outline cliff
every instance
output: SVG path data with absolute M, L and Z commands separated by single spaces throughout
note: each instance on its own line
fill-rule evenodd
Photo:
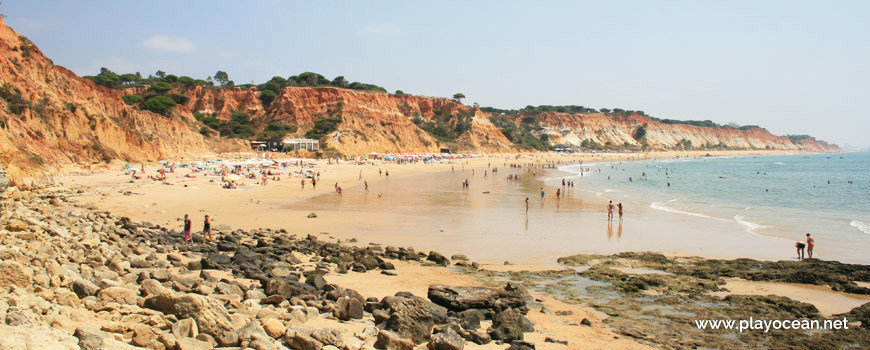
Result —
M 443 146 L 466 152 L 516 152 L 518 147 L 501 132 L 506 125 L 495 126 L 490 120 L 493 115 L 450 99 L 354 90 L 332 87 L 283 87 L 267 106 L 262 103 L 257 88 L 223 88 L 210 86 L 174 87 L 172 92 L 184 94 L 188 99 L 164 116 L 126 105 L 120 97 L 124 94 L 147 95 L 147 87 L 130 88 L 120 91 L 93 84 L 46 58 L 35 45 L 0 21 L 0 165 L 7 170 L 12 179 L 50 175 L 56 168 L 72 164 L 96 164 L 118 159 L 130 162 L 186 157 L 218 151 L 246 149 L 245 141 L 218 137 L 204 138 L 199 131 L 205 124 L 192 118 L 195 111 L 228 122 L 234 110 L 250 114 L 250 125 L 258 135 L 271 123 L 293 126 L 297 130 L 285 136 L 301 138 L 323 118 L 341 117 L 336 127 L 322 132 L 321 149 L 361 156 L 371 152 L 438 152 Z M 598 145 L 611 148 L 648 149 L 722 148 L 827 151 L 838 150 L 837 146 L 810 138 L 794 141 L 786 137 L 775 136 L 760 127 L 744 130 L 723 126 L 704 127 L 681 124 L 668 124 L 637 114 L 606 115 L 599 113 L 577 114 L 541 113 L 534 124 L 523 126 L 520 138 L 535 138 L 535 145 L 542 146 L 539 139 L 548 139 L 551 144 Z M 508 117 L 515 125 L 522 125 L 523 114 Z
M 185 156 L 195 154 L 209 153 L 211 149 L 197 130 L 180 118 L 167 117 L 126 106 L 120 98 L 121 92 L 93 84 L 90 80 L 80 78 L 66 68 L 56 65 L 42 54 L 38 47 L 0 21 L 0 98 L 0 163 L 12 179 L 37 178 L 50 175 L 54 170 L 64 165 L 102 163 L 112 159 L 120 159 L 132 162 Z
M 784 136 L 776 136 L 761 128 L 751 128 L 744 130 L 727 126 L 697 126 L 682 124 L 666 124 L 636 113 L 625 115 L 607 115 L 600 113 L 581 114 L 548 113 L 535 115 L 543 128 L 538 134 L 548 134 L 551 143 L 560 144 L 581 145 L 585 139 L 603 145 L 607 144 L 632 148 L 641 148 L 645 146 L 649 149 L 660 150 L 679 148 L 713 148 L 789 150 L 815 151 L 819 152 L 840 150 L 837 146 L 810 138 L 797 143 Z M 517 117 L 515 122 L 520 123 L 521 117 Z

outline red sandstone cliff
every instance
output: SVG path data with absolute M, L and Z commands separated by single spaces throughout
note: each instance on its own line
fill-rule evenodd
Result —
M 178 118 L 170 118 L 126 106 L 117 91 L 96 85 L 47 59 L 36 46 L 0 21 L 0 92 L 4 95 L 0 99 L 0 163 L 13 179 L 48 175 L 57 167 L 74 163 L 87 164 L 113 159 L 133 161 L 150 160 L 211 152 L 201 135 L 191 126 Z

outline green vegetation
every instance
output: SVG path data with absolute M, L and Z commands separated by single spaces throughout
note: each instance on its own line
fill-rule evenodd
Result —
M 177 103 L 171 98 L 163 95 L 160 95 L 150 98 L 141 104 L 141 109 L 151 111 L 162 115 L 166 115 Z
M 31 107 L 30 101 L 22 97 L 20 91 L 7 83 L 3 83 L 0 87 L 0 97 L 7 102 L 7 113 L 19 115 L 27 108 Z
M 411 120 L 419 127 L 437 139 L 443 142 L 453 142 L 463 133 L 471 127 L 472 114 L 468 112 L 460 112 L 454 115 L 436 108 L 433 111 L 435 115 L 428 121 L 423 120 L 419 115 Z
M 131 106 L 136 104 L 142 101 L 143 100 L 143 96 L 137 95 L 125 95 L 121 97 L 125 103 L 126 104 Z
M 646 134 L 646 124 L 645 124 L 642 126 L 638 127 L 638 129 L 636 129 L 633 135 L 633 137 L 635 140 L 639 140 L 645 136 Z
M 546 150 L 550 148 L 549 141 L 548 143 L 549 136 L 546 141 L 533 135 L 531 131 L 541 127 L 536 124 L 534 125 L 523 123 L 519 126 L 504 116 L 491 116 L 490 120 L 505 136 L 509 140 L 518 148 L 525 149 Z
M 404 95 L 405 93 L 401 90 L 396 90 L 395 93 L 395 95 Z
M 319 139 L 332 132 L 336 130 L 338 126 L 342 121 L 341 117 L 328 117 L 316 121 L 313 128 L 305 133 L 305 137 L 312 139 Z
M 456 102 L 461 102 L 461 98 L 462 99 L 467 97 L 462 93 L 457 93 L 453 95 L 453 100 L 458 101 Z
M 811 136 L 807 135 L 785 135 L 786 137 L 794 143 L 798 143 L 808 139 L 812 138 Z
M 288 134 L 295 133 L 298 129 L 294 126 L 273 122 L 269 122 L 264 132 L 260 134 L 260 139 L 279 138 L 283 137 Z

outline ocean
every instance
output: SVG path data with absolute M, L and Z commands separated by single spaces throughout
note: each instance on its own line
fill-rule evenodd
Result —
M 828 251 L 827 258 L 834 252 L 847 260 L 870 263 L 867 251 L 870 247 L 870 152 L 853 153 L 690 158 L 633 162 L 568 165 L 561 168 L 583 183 L 584 189 L 597 196 L 649 207 L 658 211 L 686 215 L 713 221 L 733 221 L 752 234 L 796 241 L 805 239 L 805 234 L 809 233 L 815 238 L 817 247 L 825 246 Z M 548 183 L 560 180 L 552 178 Z
M 366 192 L 360 183 L 346 183 L 344 195 L 326 194 L 298 202 L 281 204 L 283 208 L 358 217 L 355 222 L 322 220 L 320 229 L 366 241 L 436 250 L 445 254 L 463 254 L 482 263 L 519 262 L 553 264 L 558 257 L 581 253 L 610 254 L 626 251 L 648 251 L 719 258 L 751 258 L 767 260 L 796 259 L 794 244 L 809 232 L 816 238 L 816 258 L 870 265 L 870 235 L 868 231 L 870 199 L 870 153 L 827 154 L 700 158 L 585 164 L 563 164 L 554 169 L 510 168 L 507 164 L 530 161 L 494 158 L 491 167 L 498 167 L 497 174 L 485 168 L 470 169 L 457 162 L 454 171 L 427 173 L 411 176 L 367 177 L 371 192 Z M 605 207 L 609 201 L 625 205 L 625 219 L 608 221 Z M 561 186 L 562 179 L 575 181 L 574 188 Z M 507 180 L 508 175 L 519 175 L 519 181 Z M 466 190 L 461 185 L 467 178 L 471 185 Z M 528 213 L 525 208 L 526 197 L 530 203 Z M 401 174 L 401 166 L 390 171 Z

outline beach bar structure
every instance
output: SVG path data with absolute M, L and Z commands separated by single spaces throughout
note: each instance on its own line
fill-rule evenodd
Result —
M 285 139 L 281 142 L 283 143 L 283 148 L 285 151 L 290 150 L 295 150 L 302 149 L 308 151 L 319 151 L 319 140 L 311 139 Z

